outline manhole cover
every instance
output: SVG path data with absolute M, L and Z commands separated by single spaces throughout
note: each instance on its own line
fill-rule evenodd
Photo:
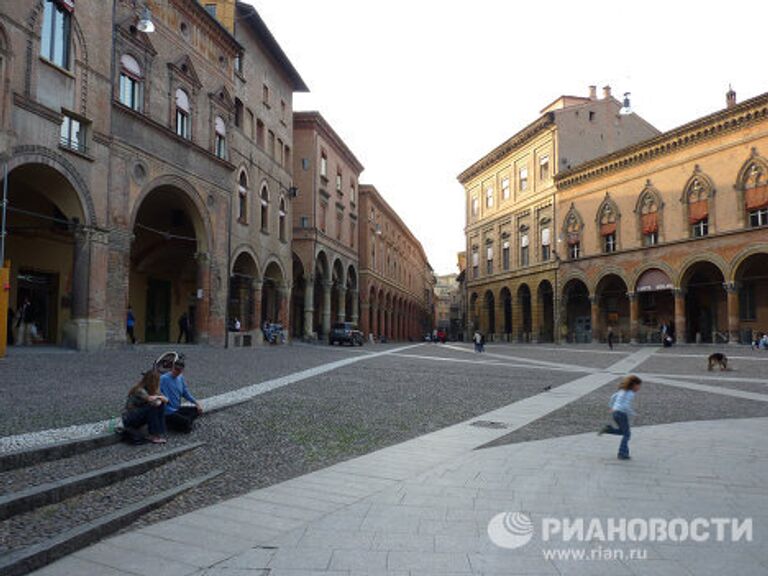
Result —
M 495 429 L 504 429 L 508 427 L 506 423 L 495 421 L 491 421 L 482 420 L 478 421 L 475 421 L 470 424 L 473 426 Z

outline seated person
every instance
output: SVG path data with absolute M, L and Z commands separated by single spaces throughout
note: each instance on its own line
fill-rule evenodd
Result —
M 184 360 L 180 358 L 175 361 L 171 372 L 164 374 L 160 379 L 160 387 L 163 394 L 167 399 L 165 406 L 165 421 L 169 428 L 188 434 L 192 429 L 194 421 L 203 411 L 203 407 L 189 391 L 182 373 L 185 366 Z M 182 397 L 196 406 L 181 406 Z
M 166 397 L 160 394 L 159 389 L 160 376 L 156 370 L 150 370 L 143 374 L 142 379 L 129 390 L 125 408 L 122 414 L 122 419 L 126 435 L 135 445 L 148 441 L 158 444 L 165 443 L 164 405 L 167 401 Z M 149 435 L 146 439 L 141 431 L 143 425 L 147 425 Z

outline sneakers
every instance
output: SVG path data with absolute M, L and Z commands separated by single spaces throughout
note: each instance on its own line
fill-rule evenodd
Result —
M 167 439 L 162 437 L 156 436 L 149 438 L 149 441 L 154 444 L 163 444 L 167 443 Z
M 610 431 L 610 427 L 608 425 L 604 425 L 597 433 L 598 436 L 600 436 L 604 434 L 609 431 Z
M 619 454 L 617 457 L 620 460 L 629 460 L 632 458 L 628 455 Z

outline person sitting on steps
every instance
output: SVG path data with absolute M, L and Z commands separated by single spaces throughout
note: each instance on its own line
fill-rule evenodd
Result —
M 174 362 L 172 370 L 160 377 L 160 387 L 163 394 L 167 399 L 165 406 L 165 421 L 168 427 L 181 432 L 187 433 L 191 432 L 194 421 L 203 411 L 202 403 L 198 402 L 188 389 L 183 375 L 182 375 L 185 365 L 183 358 L 179 358 Z M 181 406 L 182 397 L 196 406 Z
M 148 441 L 158 444 L 166 443 L 165 434 L 164 405 L 169 400 L 159 392 L 160 384 L 160 377 L 158 372 L 153 369 L 144 373 L 141 380 L 129 390 L 125 408 L 122 414 L 122 420 L 126 437 L 134 444 L 140 444 Z M 140 430 L 146 424 L 149 435 L 146 439 Z

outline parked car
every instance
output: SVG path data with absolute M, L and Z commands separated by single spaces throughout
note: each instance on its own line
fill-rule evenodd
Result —
M 349 322 L 341 322 L 333 324 L 329 336 L 329 344 L 332 345 L 338 342 L 339 344 L 348 343 L 353 346 L 357 345 L 362 346 L 364 343 L 364 334 L 358 329 L 356 324 Z

